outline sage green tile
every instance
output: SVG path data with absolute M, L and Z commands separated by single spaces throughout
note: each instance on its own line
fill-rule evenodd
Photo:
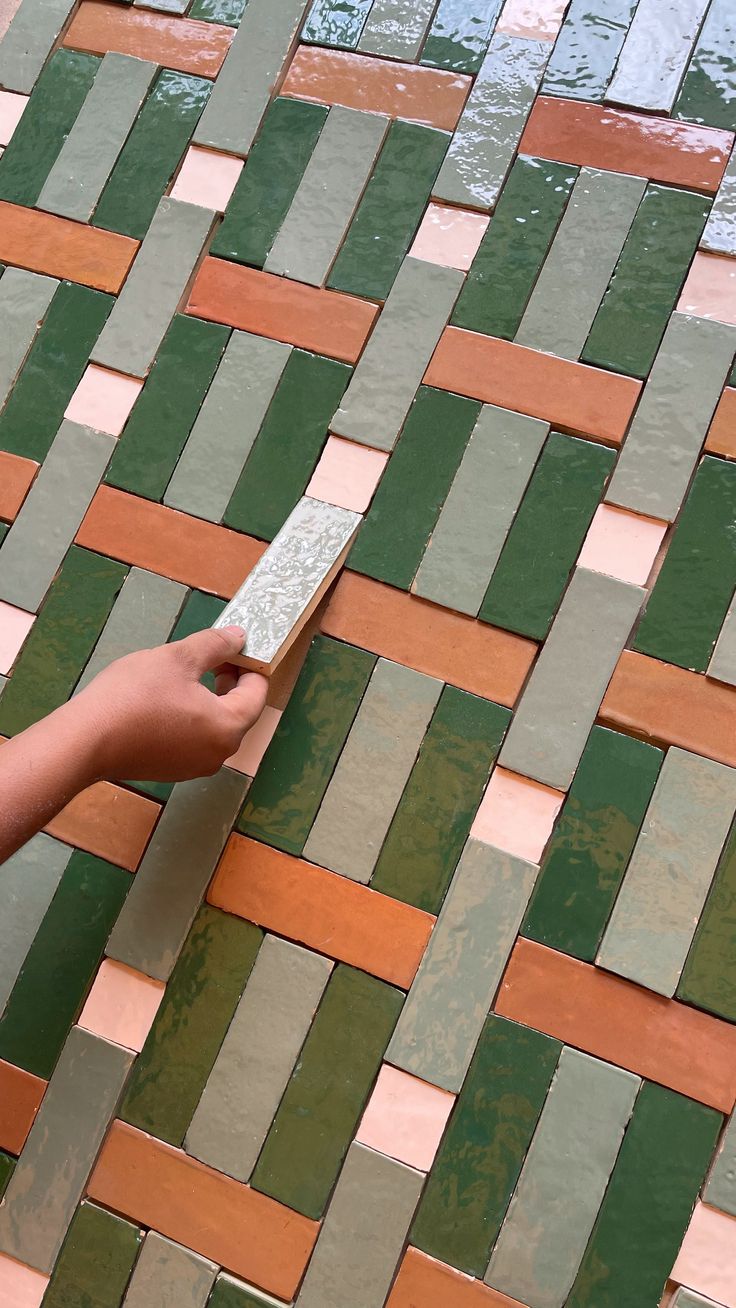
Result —
M 15 1167 L 16 1159 L 8 1154 L 0 1151 L 0 1199 L 2 1197 Z
M 348 559 L 348 567 L 405 590 L 409 589 L 460 462 L 481 408 L 480 404 L 467 398 L 422 386 L 419 390 Z
M 0 418 L 0 449 L 43 462 L 63 419 L 64 412 L 84 372 L 92 349 L 113 305 L 113 297 L 78 284 L 63 281 L 59 286 Z
M 58 285 L 55 280 L 23 269 L 11 268 L 4 273 L 0 287 L 0 408 L 2 408 L 37 334 Z
M 143 240 L 158 204 L 186 149 L 212 88 L 212 81 L 169 69 L 162 68 L 121 151 L 94 213 L 93 225 Z
M 708 676 L 736 687 L 736 591 L 727 613 L 708 666 Z
M 546 442 L 491 580 L 480 610 L 480 619 L 540 640 L 547 634 L 591 521 L 602 496 L 606 478 L 615 460 L 615 452 L 603 446 L 553 432 Z
M 699 1294 L 693 1291 L 680 1287 L 671 1301 L 671 1308 L 718 1308 L 714 1301 Z
M 136 1226 L 89 1202 L 84 1202 L 75 1214 L 42 1303 L 42 1308 L 120 1308 L 128 1281 L 142 1242 L 142 1233 Z
M 206 905 L 200 909 L 166 989 L 165 995 L 143 1050 L 137 1060 L 120 1113 L 125 1121 L 173 1145 L 181 1145 L 255 960 L 263 933 L 251 924 Z
M 106 475 L 106 482 L 156 501 L 162 498 L 215 373 L 230 335 L 229 327 L 177 314 L 168 330 L 118 443 Z
M 0 1014 L 4 1010 L 15 985 L 24 962 L 58 887 L 71 854 L 70 848 L 42 832 L 37 832 L 34 836 L 6 859 L 0 867 Z
M 225 513 L 225 525 L 269 541 L 277 534 L 303 494 L 318 460 L 327 435 L 331 418 L 343 394 L 351 373 L 349 366 L 336 361 L 295 349 L 291 353 L 268 411 Z
M 307 1216 L 319 1219 L 322 1215 L 373 1084 L 404 998 L 400 991 L 348 966 L 338 966 L 334 971 L 262 1151 L 251 1182 L 254 1187 Z
M 90 660 L 87 664 L 75 690 L 75 694 L 86 687 L 93 678 L 115 660 L 133 652 L 164 644 L 169 638 L 187 593 L 187 587 L 169 578 L 134 566 L 130 570 Z
M 295 99 L 276 98 L 268 110 L 261 129 L 236 184 L 221 224 L 216 231 L 211 246 L 212 254 L 261 268 L 291 204 L 316 145 L 328 114 L 327 107 Z
M 732 1113 L 721 1138 L 719 1149 L 703 1192 L 703 1200 L 711 1206 L 736 1217 L 736 1113 Z
M 450 138 L 446 133 L 414 123 L 396 121 L 391 124 L 374 170 L 328 280 L 329 287 L 371 299 L 385 300 L 418 228 Z
M 314 0 L 301 35 L 302 41 L 324 45 L 352 49 L 356 47 L 367 16 L 374 0 Z
M 15 735 L 66 701 L 73 689 L 80 672 L 90 655 L 127 573 L 124 566 L 112 560 L 73 546 L 69 552 L 25 643 L 13 674 L 0 699 L 0 734 Z
M 707 455 L 700 464 L 636 635 L 635 648 L 662 660 L 699 671 L 706 669 L 727 612 L 736 582 L 736 536 L 732 527 L 736 510 L 736 465 Z
M 277 1300 L 252 1286 L 247 1285 L 233 1277 L 223 1272 L 217 1279 L 206 1308 L 283 1308 L 283 1301 Z
M 68 862 L 55 894 L 34 938 L 0 1022 L 0 1057 L 44 1079 L 50 1077 L 70 1027 L 78 1015 L 103 953 L 105 944 L 131 883 L 130 874 L 90 854 L 75 849 Z
M 657 0 L 639 0 L 605 98 L 616 105 L 667 114 L 671 112 L 710 0 L 680 0 L 674 10 Z
M 418 57 L 435 10 L 437 0 L 373 0 L 358 45 L 358 50 L 386 58 L 394 58 L 414 62 Z
M 541 88 L 543 94 L 595 102 L 603 100 L 636 7 L 637 0 L 597 0 L 594 6 L 587 0 L 572 0 L 556 41 Z
M 53 55 L 36 82 L 23 115 L 0 159 L 0 199 L 27 206 L 33 205 L 92 85 L 101 61 L 93 56 L 66 49 L 58 49 Z
M 204 1308 L 218 1271 L 218 1266 L 189 1248 L 168 1239 L 153 1230 L 148 1230 L 125 1297 L 125 1308 L 151 1308 L 155 1304 L 159 1308 Z
M 640 378 L 648 375 L 672 311 L 676 304 L 710 209 L 710 201 L 700 194 L 651 183 L 647 188 L 628 235 L 612 277 L 590 331 L 581 357 L 583 362 Z
M 515 160 L 460 294 L 452 319 L 454 325 L 509 340 L 514 337 L 570 195 L 578 170 L 569 165 L 519 155 Z
M 410 1243 L 435 1258 L 479 1278 L 485 1274 L 491 1248 L 497 1237 L 555 1071 L 561 1047 L 559 1042 L 528 1028 L 491 1014 L 487 1019 L 456 1106 L 434 1162 L 410 1237 Z
M 442 693 L 383 846 L 371 882 L 371 888 L 435 914 L 439 910 L 458 861 L 511 714 L 509 710 L 448 685 Z
M 495 23 L 501 8 L 501 0 L 441 0 L 426 39 L 420 63 L 464 73 L 475 74 L 479 72 Z
M 654 1308 L 660 1301 L 689 1220 L 722 1123 L 722 1114 L 655 1084 L 643 1084 L 584 1258 L 565 1308 Z
M 545 945 L 588 962 L 593 961 L 647 809 L 663 758 L 662 751 L 634 738 L 595 725 L 591 733 L 553 834 L 521 934 Z
M 367 652 L 318 635 L 310 647 L 304 666 L 254 780 L 238 823 L 238 829 L 266 843 L 296 855 L 301 853 L 377 659 Z
M 683 118 L 732 131 L 736 130 L 736 99 L 733 94 L 734 78 L 736 74 L 736 26 L 733 21 L 733 12 L 730 0 L 713 0 L 700 33 L 673 112 L 674 118 Z
M 678 998 L 714 1013 L 730 1021 L 736 1021 L 736 825 L 734 825 L 720 858 L 711 890 L 697 928 L 677 992 Z
M 247 0 L 195 0 L 189 11 L 189 17 L 222 24 L 237 27 L 241 21 Z
M 9 11 L 9 23 L 4 31 L 0 51 L 0 85 L 10 91 L 30 94 L 73 9 L 73 0 L 21 0 L 21 4 Z

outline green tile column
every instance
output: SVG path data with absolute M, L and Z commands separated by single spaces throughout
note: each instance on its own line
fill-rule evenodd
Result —
M 42 1308 L 120 1308 L 132 1269 L 142 1243 L 142 1232 L 135 1226 L 115 1215 L 89 1202 L 83 1202 L 74 1217 L 42 1303 Z
M 22 118 L 0 160 L 0 199 L 26 206 L 33 206 L 91 87 L 101 61 L 97 57 L 66 49 L 58 49 L 54 54 L 37 80 Z
M 673 117 L 702 123 L 731 131 L 736 131 L 736 102 L 732 93 L 736 68 L 736 28 L 734 24 L 731 0 L 712 0 L 673 111 Z
M 679 999 L 705 1009 L 732 1022 L 736 1022 L 736 952 L 734 945 L 736 938 L 736 825 L 734 825 L 719 862 L 712 888 L 704 909 L 684 968 L 677 993 Z

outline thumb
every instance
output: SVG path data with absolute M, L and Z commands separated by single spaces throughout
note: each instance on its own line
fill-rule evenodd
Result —
M 179 642 L 190 656 L 199 674 L 215 669 L 222 663 L 226 663 L 242 651 L 245 640 L 245 631 L 236 625 L 227 627 L 206 629 L 188 636 Z

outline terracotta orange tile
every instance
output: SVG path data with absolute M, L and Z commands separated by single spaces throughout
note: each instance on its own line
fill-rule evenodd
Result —
M 673 744 L 736 767 L 736 689 L 699 674 L 626 650 L 620 659 L 603 701 L 599 717 L 603 723 L 637 735 L 661 745 Z
M 539 863 L 552 831 L 555 820 L 565 798 L 564 793 L 500 767 L 495 767 L 472 825 L 470 834 L 479 840 L 534 863 Z
M 498 1014 L 538 1030 L 728 1114 L 736 1098 L 736 1027 L 669 998 L 665 998 L 612 974 L 521 937 L 515 946 L 494 1007 Z
M 162 807 L 156 801 L 108 782 L 99 782 L 77 795 L 45 829 L 51 835 L 130 871 L 134 871 L 139 864 Z
M 0 1308 L 40 1308 L 49 1281 L 49 1277 L 0 1253 Z
M 305 493 L 314 498 L 359 512 L 367 510 L 389 457 L 387 453 L 336 436 L 330 435 Z
M 446 1124 L 455 1102 L 456 1096 L 388 1064 L 383 1064 L 356 1135 L 358 1142 L 421 1171 L 428 1172 L 432 1165 Z
M 214 78 L 220 70 L 234 35 L 234 29 L 216 24 L 110 3 L 100 3 L 96 0 L 83 0 L 66 33 L 63 43 L 67 47 L 100 55 L 113 51 L 151 61 L 178 71 Z
M 304 1271 L 319 1230 L 319 1224 L 186 1155 L 181 1151 L 118 1121 L 113 1124 L 90 1180 L 88 1193 L 94 1200 L 158 1232 L 208 1258 L 251 1283 L 290 1302 Z
M 679 311 L 699 317 L 713 319 L 736 326 L 736 259 L 708 252 L 698 251 L 695 255 L 677 306 Z
M 0 519 L 13 522 L 34 479 L 40 465 L 34 461 L 8 452 L 0 451 Z
M 518 1302 L 474 1279 L 432 1258 L 410 1246 L 406 1253 L 389 1299 L 386 1308 L 523 1308 Z
M 0 261 L 36 272 L 80 283 L 102 291 L 117 293 L 120 289 L 140 243 L 117 233 L 106 231 L 49 214 L 0 201 Z
M 410 255 L 433 263 L 466 271 L 470 268 L 491 219 L 486 215 L 439 204 L 433 203 L 428 206 L 410 251 Z
M 166 989 L 164 983 L 147 976 L 126 965 L 111 959 L 103 959 L 77 1024 L 104 1039 L 138 1052 L 142 1050 Z
M 253 333 L 289 343 L 334 358 L 354 363 L 361 352 L 379 310 L 377 305 L 341 293 L 313 287 L 220 259 L 209 257 L 204 260 L 195 281 L 186 310 L 199 317 L 228 324 Z
M 408 989 L 420 963 L 435 921 L 433 916 L 331 872 L 243 836 L 233 835 L 229 839 L 207 896 L 210 903 L 334 958 L 346 962 L 393 984 Z
M 171 192 L 173 198 L 212 209 L 222 213 L 227 206 L 244 164 L 243 159 L 195 146 L 190 146 Z
M 461 688 L 510 707 L 515 703 L 536 655 L 536 645 L 532 642 L 357 574 L 346 572 L 340 578 L 322 622 L 323 632 L 448 682 Z
M 227 766 L 248 776 L 254 777 L 282 716 L 282 710 L 267 704 L 260 717 L 245 735 L 237 752 L 225 761 Z
M 315 46 L 301 46 L 296 52 L 281 89 L 281 94 L 328 104 L 338 104 L 357 109 L 382 113 L 390 117 L 406 119 L 450 131 L 454 129 L 459 119 L 472 82 L 470 77 L 446 71 Z
M 453 327 L 445 330 L 424 377 L 426 384 L 465 395 L 553 423 L 558 429 L 595 438 L 612 445 L 621 444 L 643 384 L 634 379 L 542 353 L 520 345 Z
M 702 1295 L 707 1296 L 726 1308 L 736 1308 L 736 1218 L 699 1202 L 695 1209 L 672 1273 L 672 1280 Z
M 506 0 L 495 29 L 497 33 L 542 40 L 554 41 L 560 28 L 567 5 L 567 0 Z
M 64 416 L 73 421 L 116 436 L 121 434 L 131 410 L 143 386 L 140 380 L 90 363 L 81 379 L 67 407 Z
M 732 459 L 736 459 L 736 388 L 726 388 L 721 397 L 710 426 L 705 445 L 706 450 L 714 454 L 719 454 Z
M 0 1059 L 0 1148 L 17 1155 L 22 1149 L 45 1092 L 47 1083 L 40 1078 Z
M 649 577 L 668 528 L 668 523 L 647 516 L 641 515 L 603 503 L 596 511 L 578 559 L 578 565 L 638 585 L 644 585 Z
M 618 110 L 601 105 L 543 96 L 537 98 L 528 120 L 519 148 L 520 153 L 576 164 L 639 175 L 654 180 L 713 193 L 718 189 L 734 140 L 733 134 L 723 130 Z
M 228 598 L 234 594 L 266 548 L 265 544 L 250 537 L 118 490 L 103 484 L 97 492 L 77 534 L 77 543 L 87 548 L 192 586 Z

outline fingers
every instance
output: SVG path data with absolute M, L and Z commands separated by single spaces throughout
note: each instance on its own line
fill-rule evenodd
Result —
M 224 694 L 223 702 L 234 716 L 239 727 L 244 733 L 260 716 L 265 706 L 268 687 L 268 679 L 256 672 L 245 672 L 239 676 L 237 684 Z
M 213 670 L 215 673 L 215 693 L 218 697 L 222 697 L 231 691 L 238 683 L 239 670 L 232 665 L 224 664 Z
M 199 676 L 226 663 L 242 651 L 246 633 L 240 627 L 230 626 L 218 629 L 212 628 L 197 632 L 177 643 L 185 650 L 191 659 Z

